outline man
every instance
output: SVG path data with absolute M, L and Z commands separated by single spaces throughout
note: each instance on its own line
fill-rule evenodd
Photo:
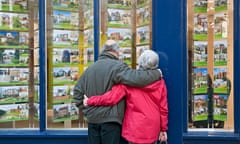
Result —
M 84 107 L 83 103 L 84 95 L 85 94 L 89 96 L 94 95 L 100 95 L 110 90 L 114 84 L 120 83 L 132 86 L 142 87 L 147 85 L 159 79 L 161 75 L 159 70 L 134 70 L 130 68 L 122 62 L 118 60 L 119 56 L 119 48 L 117 44 L 114 40 L 107 40 L 104 46 L 101 54 L 96 62 L 88 68 L 87 68 L 78 81 L 74 89 L 74 98 L 76 105 L 80 107 L 87 118 L 88 122 L 88 144 L 118 144 L 120 140 L 121 132 L 121 126 L 123 118 L 125 106 L 125 101 L 123 100 L 117 104 L 113 106 L 97 107 L 92 106 L 88 107 Z

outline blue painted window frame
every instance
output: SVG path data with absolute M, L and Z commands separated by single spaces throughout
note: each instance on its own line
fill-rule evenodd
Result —
M 239 140 L 240 128 L 240 107 L 238 103 L 240 100 L 240 89 L 236 87 L 240 85 L 240 49 L 240 40 L 239 42 L 240 34 L 240 21 L 239 23 L 240 15 L 240 3 L 238 0 L 234 0 L 234 79 L 235 77 L 234 86 L 234 131 L 233 133 L 227 132 L 211 132 L 211 136 L 209 138 L 209 132 L 187 132 L 188 126 L 187 113 L 188 113 L 187 100 L 188 99 L 187 90 L 188 80 L 187 61 L 187 18 L 186 8 L 187 0 L 153 0 L 153 30 L 152 34 L 153 40 L 153 49 L 160 54 L 160 67 L 162 70 L 168 87 L 169 103 L 169 132 L 168 130 L 169 143 L 180 144 L 185 140 L 192 139 L 190 140 L 204 139 L 209 140 L 209 139 Z M 46 105 L 46 79 L 45 81 L 46 73 L 46 46 L 46 39 L 45 35 L 46 31 L 45 22 L 46 15 L 45 8 L 45 4 L 46 0 L 39 0 L 39 31 L 40 51 L 39 50 L 40 59 L 40 127 L 35 130 L 0 130 L 0 138 L 23 137 L 64 137 L 75 138 L 87 137 L 87 130 L 50 130 L 46 129 L 46 113 L 45 109 Z M 94 46 L 95 54 L 94 59 L 96 62 L 98 54 L 99 32 L 99 27 L 94 27 Z M 94 25 L 99 26 L 99 17 L 98 13 L 99 9 L 99 0 L 94 0 Z

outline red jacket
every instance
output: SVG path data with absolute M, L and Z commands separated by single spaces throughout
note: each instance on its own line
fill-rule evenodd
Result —
M 126 95 L 126 109 L 123 122 L 122 131 L 122 136 L 127 140 L 131 142 L 140 143 L 150 143 L 155 141 L 158 139 L 160 131 L 168 131 L 168 109 L 167 94 L 167 90 L 164 79 L 162 79 L 142 88 L 132 87 L 120 84 L 114 86 L 111 91 L 106 92 L 105 94 L 89 98 L 87 102 L 88 105 L 96 105 L 94 106 L 103 105 L 114 105 L 120 101 Z

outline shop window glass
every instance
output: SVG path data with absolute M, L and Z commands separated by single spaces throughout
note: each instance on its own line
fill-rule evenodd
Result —
M 187 10 L 188 19 L 187 23 L 188 27 L 188 78 L 188 93 L 189 110 L 188 121 L 188 130 L 210 130 L 221 131 L 225 130 L 230 131 L 234 130 L 233 91 L 234 87 L 233 82 L 234 79 L 233 74 L 233 51 L 234 53 L 233 44 L 233 0 L 188 0 L 188 12 Z
M 38 29 L 38 0 L 0 0 L 0 129 L 34 128 L 39 128 L 39 52 Z
M 93 0 L 76 0 L 72 1 L 68 0 L 47 0 L 47 35 L 46 33 L 47 41 L 47 55 L 48 59 L 47 90 L 47 128 L 87 128 L 87 123 L 84 117 L 79 110 L 75 105 L 73 99 L 73 89 L 78 79 L 86 68 L 94 62 L 94 39 L 93 23 L 94 19 L 93 14 Z

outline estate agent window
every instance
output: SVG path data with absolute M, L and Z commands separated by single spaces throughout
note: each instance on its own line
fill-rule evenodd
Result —
M 188 0 L 188 22 L 187 20 L 188 28 L 188 59 L 189 77 L 188 98 L 189 106 L 188 127 L 189 131 L 198 130 L 210 130 L 221 131 L 225 130 L 229 131 L 233 131 L 234 125 L 233 97 L 234 95 L 233 91 L 234 87 L 233 82 L 234 79 L 233 74 L 233 55 L 234 51 L 233 46 L 233 0 Z

